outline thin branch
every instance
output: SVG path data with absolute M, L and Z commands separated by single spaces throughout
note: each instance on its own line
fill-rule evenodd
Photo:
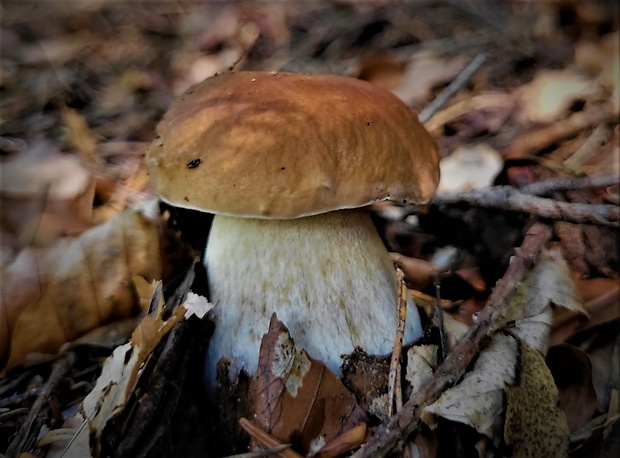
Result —
M 517 189 L 510 186 L 497 186 L 489 188 L 483 188 L 465 192 L 451 193 L 437 193 L 427 205 L 434 206 L 440 206 L 451 204 L 464 203 L 475 206 L 528 213 L 547 219 L 577 223 L 587 223 L 613 227 L 620 227 L 620 207 L 608 204 L 590 204 L 563 202 L 552 199 L 539 197 L 524 193 Z
M 519 188 L 519 192 L 536 195 L 543 195 L 570 190 L 576 190 L 614 186 L 620 185 L 620 177 L 616 174 L 607 174 L 581 178 L 565 177 L 552 179 L 536 182 Z
M 420 122 L 423 123 L 427 122 L 437 111 L 443 107 L 448 100 L 454 96 L 457 92 L 461 90 L 470 79 L 480 68 L 486 60 L 485 54 L 481 53 L 476 56 L 456 77 L 427 107 L 420 112 L 419 117 Z
M 394 341 L 393 350 L 391 358 L 388 379 L 388 416 L 392 416 L 394 407 L 394 398 L 397 387 L 401 382 L 399 376 L 400 356 L 402 352 L 402 345 L 407 315 L 407 291 L 405 283 L 405 277 L 403 271 L 397 267 L 396 270 L 397 275 L 398 317 L 398 323 Z
M 449 388 L 455 385 L 461 378 L 479 351 L 483 342 L 494 328 L 495 323 L 499 318 L 510 297 L 533 264 L 539 252 L 551 238 L 552 232 L 549 226 L 536 222 L 528 231 L 521 245 L 516 251 L 502 279 L 498 282 L 491 295 L 486 306 L 478 315 L 478 321 L 457 344 L 435 371 L 432 378 L 405 403 L 403 409 L 382 426 L 365 446 L 352 456 L 359 458 L 382 457 L 401 445 L 404 441 L 417 427 L 423 409 L 434 402 Z

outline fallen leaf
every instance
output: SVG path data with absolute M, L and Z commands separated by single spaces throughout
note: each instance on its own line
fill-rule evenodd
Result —
M 256 380 L 255 422 L 265 431 L 284 443 L 299 444 L 304 454 L 317 452 L 324 445 L 351 428 L 366 421 L 366 416 L 357 403 L 354 396 L 347 390 L 339 379 L 320 362 L 310 357 L 306 351 L 296 346 L 287 329 L 274 315 L 271 320 L 269 330 L 262 340 Z
M 159 316 L 147 315 L 135 329 L 130 342 L 116 348 L 113 353 L 105 362 L 101 374 L 92 390 L 82 402 L 80 410 L 70 420 L 72 424 L 86 421 L 89 427 L 76 429 L 75 433 L 78 440 L 74 444 L 62 443 L 57 443 L 54 454 L 48 456 L 59 457 L 64 456 L 62 450 L 69 444 L 69 451 L 80 453 L 84 456 L 98 456 L 99 441 L 106 425 L 124 409 L 139 379 L 141 370 L 145 362 L 162 339 L 183 317 L 186 312 L 185 308 L 181 306 L 175 309 L 171 317 L 165 321 Z M 84 454 L 84 436 L 90 436 L 90 449 L 88 455 Z
M 55 353 L 62 344 L 73 340 L 107 321 L 133 316 L 138 312 L 139 300 L 132 278 L 136 275 L 147 279 L 160 278 L 161 270 L 158 233 L 160 220 L 155 201 L 141 209 L 124 211 L 104 225 L 93 228 L 76 238 L 63 238 L 47 249 L 29 248 L 21 251 L 15 259 L 0 271 L 0 310 L 6 323 L 0 332 L 0 360 L 6 362 L 5 370 L 28 362 L 30 353 Z
M 421 106 L 428 102 L 432 95 L 433 90 L 437 87 L 452 81 L 455 76 L 468 64 L 468 57 L 462 55 L 453 57 L 449 59 L 438 57 L 432 54 L 428 54 L 418 56 L 406 65 L 401 84 L 392 91 L 406 103 L 413 106 Z
M 2 211 L 0 226 L 7 236 L 2 236 L 2 245 L 16 249 L 31 245 L 47 245 L 60 236 L 80 234 L 91 225 L 94 184 L 91 173 L 82 166 L 77 156 L 61 153 L 55 145 L 44 139 L 33 143 L 20 152 L 0 161 L 0 204 Z
M 506 385 L 514 382 L 516 369 L 515 365 L 518 343 L 513 337 L 498 335 L 493 338 L 488 347 L 481 352 L 472 370 L 464 375 L 463 379 L 456 387 L 446 390 L 438 400 L 424 409 L 420 418 L 429 425 L 435 425 L 438 416 L 454 421 L 467 424 L 491 439 L 497 439 L 502 431 L 503 421 L 501 414 L 504 404 L 504 389 Z
M 437 359 L 438 345 L 414 345 L 407 352 L 407 360 L 405 380 L 410 384 L 412 394 L 418 392 L 432 376 L 433 372 L 437 365 Z
M 438 188 L 438 192 L 454 192 L 475 189 L 492 185 L 496 177 L 502 169 L 504 162 L 499 152 L 485 143 L 481 143 L 474 146 L 461 147 L 454 151 L 451 155 L 444 158 L 440 161 L 441 178 Z
M 567 265 L 559 249 L 550 249 L 542 251 L 536 264 L 511 297 L 510 302 L 500 322 L 500 326 L 510 325 L 515 335 L 532 347 L 542 352 L 546 352 L 552 319 L 552 311 L 549 306 L 553 304 L 571 310 L 587 314 Z
M 506 387 L 507 406 L 504 433 L 504 438 L 507 445 L 512 448 L 512 456 L 537 458 L 562 457 L 567 457 L 569 432 L 567 421 L 565 416 L 558 406 L 558 392 L 551 373 L 545 364 L 544 358 L 541 353 L 524 343 L 519 343 L 520 350 L 518 382 L 513 386 Z
M 546 357 L 546 363 L 552 374 L 556 385 L 559 391 L 559 405 L 567 417 L 570 433 L 576 432 L 590 421 L 598 410 L 598 405 L 596 392 L 592 383 L 592 364 L 587 354 L 577 347 L 567 344 L 560 344 L 550 348 Z
M 592 81 L 576 73 L 565 70 L 548 70 L 540 71 L 531 83 L 521 87 L 519 99 L 520 105 L 530 121 L 538 123 L 550 123 L 561 118 L 574 102 L 581 99 L 587 99 L 598 95 L 600 91 Z

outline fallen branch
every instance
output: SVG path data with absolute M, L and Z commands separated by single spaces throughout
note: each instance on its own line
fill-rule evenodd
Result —
M 498 281 L 484 309 L 479 313 L 477 324 L 469 330 L 438 367 L 429 381 L 405 403 L 402 410 L 392 417 L 389 422 L 380 427 L 370 441 L 352 456 L 356 458 L 385 457 L 389 452 L 401 447 L 406 438 L 416 429 L 423 409 L 434 402 L 449 388 L 453 386 L 459 381 L 474 358 L 479 352 L 481 345 L 493 329 L 504 308 L 508 302 L 507 300 L 517 287 L 533 264 L 538 254 L 551 237 L 551 229 L 545 224 L 535 223 L 528 231 L 521 245 L 516 251 L 502 279 Z
M 578 190 L 591 188 L 606 187 L 620 185 L 620 177 L 616 174 L 608 174 L 604 175 L 599 175 L 588 177 L 575 178 L 571 177 L 565 177 L 545 180 L 533 183 L 519 188 L 519 192 L 536 195 L 543 195 L 570 190 Z
M 470 191 L 454 193 L 438 193 L 429 201 L 428 206 L 441 206 L 452 204 L 464 203 L 474 206 L 498 209 L 528 213 L 542 218 L 575 223 L 587 223 L 615 227 L 619 227 L 620 215 L 620 206 L 605 204 L 590 204 L 563 202 L 548 198 L 544 198 L 525 193 L 510 186 L 495 186 L 488 188 L 483 188 Z

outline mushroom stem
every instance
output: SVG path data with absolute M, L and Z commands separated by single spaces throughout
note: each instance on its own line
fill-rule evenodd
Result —
M 223 357 L 230 360 L 233 377 L 242 367 L 252 376 L 256 372 L 261 338 L 268 329 L 271 316 L 274 312 L 288 328 L 293 338 L 315 358 L 321 360 L 336 374 L 340 374 L 341 355 L 350 354 L 357 345 L 370 354 L 388 354 L 391 350 L 398 322 L 396 273 L 393 264 L 366 210 L 341 210 L 313 216 L 289 220 L 272 220 L 215 216 L 205 255 L 211 298 L 216 305 L 213 311 L 216 329 L 209 345 L 206 372 L 208 382 L 214 383 L 216 363 Z M 410 300 L 404 342 L 411 342 L 422 334 L 418 311 Z

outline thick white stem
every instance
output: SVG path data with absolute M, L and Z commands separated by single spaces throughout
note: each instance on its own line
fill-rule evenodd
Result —
M 398 322 L 396 274 L 392 262 L 366 210 L 345 210 L 292 220 L 244 219 L 217 215 L 214 219 L 206 251 L 205 258 L 212 300 L 216 305 L 213 311 L 216 328 L 209 347 L 206 370 L 208 381 L 214 382 L 216 362 L 223 357 L 230 359 L 235 371 L 243 367 L 252 375 L 256 372 L 260 341 L 267 330 L 273 311 L 289 329 L 293 338 L 314 357 L 322 361 L 336 373 L 340 373 L 341 355 L 351 353 L 357 345 L 370 354 L 386 354 L 391 351 Z M 416 308 L 409 303 L 405 342 L 410 342 L 421 335 L 420 319 Z

